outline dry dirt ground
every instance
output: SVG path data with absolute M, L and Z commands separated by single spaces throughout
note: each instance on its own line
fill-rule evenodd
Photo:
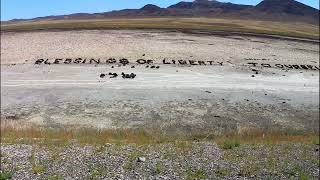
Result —
M 28 126 L 34 125 L 46 127 L 85 127 L 108 128 L 155 127 L 170 133 L 197 131 L 220 134 L 229 131 L 241 131 L 248 128 L 255 128 L 302 131 L 306 132 L 319 131 L 319 43 L 240 36 L 193 35 L 170 31 L 110 30 L 81 30 L 77 31 L 66 31 L 6 33 L 1 33 L 1 117 Z M 86 63 L 64 64 L 65 58 L 71 58 L 73 62 L 77 58 L 87 59 Z M 122 79 L 121 72 L 137 74 L 134 79 Z M 150 65 L 136 63 L 137 59 L 154 60 Z M 88 64 L 90 58 L 101 59 L 101 64 Z M 49 59 L 47 64 L 42 63 L 35 65 L 35 61 L 42 58 Z M 131 63 L 124 66 L 118 61 L 124 57 Z M 110 58 L 116 58 L 117 64 L 104 63 Z M 186 60 L 188 65 L 179 65 L 177 60 Z M 118 77 L 110 78 L 109 73 L 118 73 Z M 62 59 L 57 65 L 53 63 L 57 57 Z M 168 62 L 172 64 L 163 64 L 163 58 Z M 100 78 L 101 73 L 106 74 L 105 78 Z M 258 63 L 255 68 L 250 63 Z M 176 64 L 171 63 L 176 59 Z M 204 61 L 206 65 L 198 61 Z

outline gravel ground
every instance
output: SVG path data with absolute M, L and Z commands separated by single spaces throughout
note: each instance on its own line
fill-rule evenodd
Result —
M 182 142 L 173 144 L 164 144 L 137 146 L 138 145 L 123 145 L 107 144 L 103 146 L 94 146 L 90 145 L 82 146 L 74 144 L 61 147 L 43 147 L 19 144 L 21 145 L 17 145 L 1 144 L 1 170 L 4 172 L 13 172 L 13 179 L 319 179 L 319 145 L 294 144 L 262 145 L 242 145 L 233 149 L 225 150 L 213 143 L 207 142 L 200 142 L 190 143 Z

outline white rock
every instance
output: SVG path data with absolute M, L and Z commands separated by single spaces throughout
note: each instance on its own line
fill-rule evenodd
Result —
M 138 162 L 145 162 L 146 160 L 146 158 L 144 157 L 139 157 L 138 160 Z

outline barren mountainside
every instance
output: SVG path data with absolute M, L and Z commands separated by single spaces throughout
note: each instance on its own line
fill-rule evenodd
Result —
M 244 5 L 215 1 L 217 0 L 196 0 L 192 2 L 180 2 L 166 8 L 162 8 L 151 4 L 146 5 L 140 9 L 126 9 L 117 11 L 113 11 L 101 13 L 87 14 L 89 13 L 79 13 L 67 15 L 54 16 L 50 16 L 35 18 L 32 20 L 48 20 L 71 19 L 92 19 L 97 18 L 120 17 L 153 17 L 174 16 L 197 17 L 222 17 L 226 18 L 249 19 L 263 20 L 280 21 L 285 21 L 304 22 L 314 24 L 319 24 L 319 10 L 301 3 L 294 0 L 264 0 L 255 6 L 248 5 Z M 19 19 L 14 19 L 13 21 L 22 21 Z

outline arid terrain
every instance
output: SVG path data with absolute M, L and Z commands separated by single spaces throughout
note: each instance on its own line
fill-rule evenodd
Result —
M 319 42 L 312 37 L 318 36 L 310 31 L 303 32 L 311 34 L 292 37 L 269 37 L 260 35 L 233 33 L 205 33 L 195 30 L 188 33 L 172 30 L 115 30 L 101 29 L 97 30 L 81 29 L 65 30 L 7 31 L 1 33 L 1 149 L 2 175 L 11 176 L 15 179 L 194 179 L 287 179 L 317 179 L 319 175 L 319 144 L 317 136 L 319 132 Z M 80 128 L 80 132 L 67 131 Z M 221 136 L 231 134 L 230 138 Z
M 8 33 L 2 34 L 2 65 L 1 70 L 2 116 L 7 119 L 11 118 L 22 123 L 51 127 L 70 126 L 79 126 L 103 128 L 124 128 L 152 126 L 185 131 L 196 130 L 215 129 L 219 132 L 226 130 L 238 131 L 244 128 L 269 128 L 290 129 L 306 131 L 318 131 L 319 80 L 318 43 L 302 42 L 240 36 L 197 36 L 177 32 L 155 31 L 140 31 L 88 30 L 82 31 Z M 64 64 L 66 58 L 74 59 L 79 58 L 88 59 L 86 64 Z M 134 79 L 122 79 L 121 72 L 137 74 Z M 101 73 L 116 73 L 121 75 L 115 78 L 100 77 Z M 138 59 L 153 60 L 149 65 L 136 63 Z M 295 68 L 288 65 L 310 65 L 312 69 Z M 47 63 L 36 64 L 36 59 L 48 59 Z M 100 65 L 95 62 L 89 63 L 90 58 L 100 59 Z M 125 58 L 130 62 L 124 66 L 119 60 Z M 114 58 L 116 63 L 105 63 L 110 58 Z M 179 60 L 185 60 L 188 64 L 178 64 Z M 53 63 L 57 58 L 61 58 L 58 64 Z M 177 63 L 173 64 L 174 59 Z

